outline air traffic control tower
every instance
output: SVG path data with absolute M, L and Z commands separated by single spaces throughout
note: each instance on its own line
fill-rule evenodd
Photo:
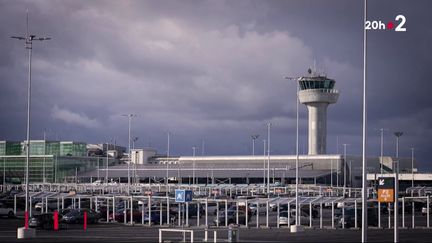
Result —
M 339 95 L 338 91 L 334 89 L 335 81 L 328 78 L 324 75 L 315 74 L 309 68 L 308 72 L 309 76 L 299 78 L 299 101 L 307 106 L 309 119 L 308 130 L 308 155 L 326 154 L 327 116 L 327 108 L 329 104 L 336 103 Z

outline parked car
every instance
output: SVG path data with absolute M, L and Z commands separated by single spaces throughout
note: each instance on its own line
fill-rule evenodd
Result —
M 213 214 L 214 215 L 216 215 L 218 211 L 222 211 L 226 210 L 225 209 L 225 203 L 219 203 L 219 208 L 217 211 L 217 208 L 214 209 Z M 228 206 L 227 206 L 229 210 L 231 210 L 229 209 L 235 210 L 235 208 L 236 208 L 234 204 L 230 203 L 228 203 Z
M 122 222 L 124 221 L 125 213 L 126 211 L 126 221 L 129 222 L 130 220 L 130 213 L 131 213 L 130 209 L 125 210 L 123 209 L 117 209 L 114 214 L 112 213 L 110 213 L 109 219 L 112 220 L 114 220 L 118 222 Z M 142 211 L 138 209 L 133 209 L 132 214 L 132 218 L 134 222 L 141 222 L 142 218 Z M 106 212 L 105 213 L 106 215 Z
M 301 205 L 300 207 L 301 211 L 309 217 L 309 213 L 310 209 L 309 210 L 309 205 Z M 314 207 L 312 207 L 312 216 L 313 218 L 317 218 L 319 215 L 319 211 Z M 280 207 L 279 211 L 287 211 L 288 209 L 288 205 L 286 204 L 281 204 Z M 290 206 L 290 210 L 295 212 L 295 204 L 291 205 Z
M 283 211 L 279 213 L 279 225 L 288 225 L 288 211 Z M 309 215 L 308 215 L 303 212 L 301 212 L 300 215 L 300 224 L 305 225 L 309 225 L 310 220 Z M 289 220 L 289 225 L 294 225 L 295 223 L 295 209 L 293 212 L 291 209 Z
M 57 201 L 51 201 L 53 202 L 48 202 L 48 210 L 52 211 L 57 209 L 58 203 L 57 205 Z M 46 204 L 41 203 L 43 202 L 39 202 L 35 204 L 35 210 L 41 211 L 41 210 L 43 206 L 45 211 L 46 205 Z
M 160 224 L 161 220 L 161 216 L 160 211 L 152 211 L 150 215 L 152 216 L 150 217 L 149 218 L 149 214 L 147 213 L 144 214 L 144 223 L 148 223 L 150 218 L 151 219 L 151 223 L 154 224 Z M 162 223 L 167 223 L 167 213 L 166 211 L 162 211 Z M 171 211 L 170 214 L 170 222 L 172 222 L 176 219 L 176 215 L 175 213 Z M 141 222 L 141 217 L 140 220 Z
M 84 212 L 87 212 L 87 223 L 89 224 L 93 224 L 98 222 L 99 218 L 99 214 L 93 210 L 89 209 L 73 209 L 62 217 L 61 221 L 65 223 L 78 223 L 83 224 L 84 220 Z
M 196 217 L 198 212 L 198 204 L 194 204 L 190 203 L 188 207 L 188 212 L 189 218 Z M 203 205 L 201 205 L 199 206 L 200 214 L 200 218 L 205 215 L 205 210 Z M 178 206 L 176 205 L 172 205 L 170 209 L 171 210 L 174 212 L 178 213 Z M 181 211 L 185 213 L 186 211 L 185 212 L 186 207 L 185 204 L 182 204 L 181 207 Z
M 93 182 L 92 185 L 102 185 L 103 182 L 101 180 L 97 180 Z
M 252 214 L 255 215 L 256 215 L 256 214 L 259 209 L 259 213 L 262 214 L 266 214 L 266 207 L 267 207 L 266 203 L 251 203 L 250 205 L 249 203 L 249 208 Z
M 45 213 L 41 214 L 35 215 L 29 219 L 29 227 L 34 228 L 40 228 L 48 230 L 50 229 L 54 229 L 54 213 Z M 62 216 L 59 212 L 58 218 L 59 216 L 59 229 L 66 228 L 66 226 L 62 220 L 61 221 Z
M 15 214 L 13 209 L 9 207 L 8 207 L 2 203 L 0 203 L 0 216 L 6 216 L 10 218 L 15 217 Z
M 422 207 L 421 213 L 423 214 L 421 215 L 426 215 L 428 210 L 427 211 L 427 207 Z M 429 209 L 429 213 L 431 211 L 430 207 Z
M 345 217 L 340 217 L 338 224 L 339 227 L 342 227 L 343 224 L 345 224 L 345 228 L 348 228 L 355 227 L 355 209 L 353 208 L 347 208 L 349 209 L 345 209 Z M 369 227 L 370 226 L 378 226 L 378 223 L 377 208 L 368 208 L 368 212 L 367 213 L 368 219 L 367 219 Z M 362 223 L 361 214 L 362 211 L 360 207 L 357 210 L 357 227 L 361 227 Z
M 224 225 L 225 223 L 225 217 L 226 215 L 228 224 L 235 223 L 237 222 L 237 215 L 235 210 L 228 210 L 227 212 L 227 216 L 225 213 L 225 211 L 220 211 L 218 216 L 214 218 L 213 222 L 215 226 L 216 225 L 219 223 L 219 225 Z M 245 225 L 246 223 L 246 216 L 245 211 L 238 211 L 238 216 L 239 224 L 241 224 Z M 251 217 L 248 217 L 248 221 L 250 221 Z

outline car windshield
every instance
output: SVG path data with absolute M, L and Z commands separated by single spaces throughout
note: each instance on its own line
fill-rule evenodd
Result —
M 284 211 L 286 212 L 282 212 L 278 215 L 281 217 L 288 217 L 288 212 Z
M 80 212 L 79 210 L 74 210 L 70 211 L 70 212 L 65 215 L 67 216 L 77 216 L 81 213 Z

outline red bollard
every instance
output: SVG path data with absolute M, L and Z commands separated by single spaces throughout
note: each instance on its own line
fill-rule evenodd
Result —
M 87 228 L 87 213 L 88 212 L 84 211 L 84 230 L 88 229 Z
M 25 229 L 28 229 L 29 215 L 28 211 L 25 211 Z
M 57 231 L 58 231 L 59 226 L 58 217 L 58 211 L 54 211 L 54 230 Z

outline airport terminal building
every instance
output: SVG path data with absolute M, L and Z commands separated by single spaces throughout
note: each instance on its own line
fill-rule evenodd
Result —
M 127 183 L 128 170 L 134 182 L 149 183 L 166 183 L 165 178 L 169 178 L 169 183 L 201 184 L 217 184 L 222 183 L 245 184 L 259 184 L 265 182 L 270 178 L 270 183 L 295 184 L 296 155 L 270 155 L 270 161 L 268 156 L 190 156 L 170 157 L 158 156 L 140 159 L 148 163 L 140 163 L 122 164 L 114 166 L 108 168 L 109 177 Z M 362 160 L 361 156 L 347 155 L 345 164 L 344 155 L 299 155 L 299 174 L 300 182 L 306 184 L 316 184 L 355 187 L 361 187 L 361 168 Z M 367 161 L 369 174 L 380 173 L 380 157 L 369 157 Z M 400 173 L 411 173 L 411 158 L 399 158 L 400 164 L 399 169 Z M 383 157 L 383 168 L 385 173 L 393 173 L 393 157 Z M 89 171 L 79 175 L 88 179 L 96 180 L 97 171 Z M 106 168 L 101 168 L 99 173 L 105 175 Z
M 119 159 L 109 156 L 89 156 L 87 146 L 87 144 L 82 142 L 67 141 L 30 140 L 29 182 L 44 182 L 49 183 L 62 182 L 74 180 L 76 174 L 88 171 L 93 171 L 102 165 L 106 165 L 107 161 L 109 165 L 114 165 L 119 163 Z M 2 169 L 1 178 L 4 183 L 24 183 L 26 159 L 25 142 L 11 141 L 0 141 L 0 166 Z

